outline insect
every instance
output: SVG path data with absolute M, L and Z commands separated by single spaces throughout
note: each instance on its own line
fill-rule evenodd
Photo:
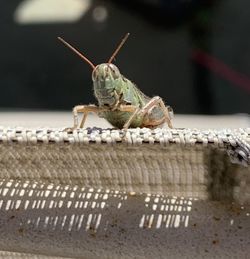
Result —
M 127 33 L 110 58 L 107 63 L 103 63 L 98 65 L 95 65 L 74 47 L 60 37 L 58 37 L 59 40 L 89 64 L 92 69 L 92 78 L 95 98 L 98 100 L 98 105 L 78 105 L 73 108 L 73 116 L 74 122 L 72 130 L 79 128 L 77 127 L 83 128 L 85 122 L 88 114 L 91 112 L 96 113 L 99 117 L 103 117 L 115 127 L 121 129 L 127 130 L 129 128 L 144 127 L 155 128 L 161 126 L 166 122 L 169 128 L 173 128 L 172 125 L 171 120 L 173 116 L 173 111 L 171 107 L 165 105 L 162 99 L 158 96 L 151 98 L 147 96 L 138 89 L 134 83 L 121 74 L 117 66 L 115 66 L 112 62 L 119 51 L 124 44 L 130 34 Z M 83 115 L 81 122 L 78 122 L 78 113 L 82 113 Z

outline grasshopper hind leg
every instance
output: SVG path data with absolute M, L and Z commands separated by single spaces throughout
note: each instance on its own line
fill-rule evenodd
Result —
M 159 106 L 160 106 L 164 114 L 165 120 L 165 121 L 168 125 L 169 128 L 173 128 L 173 126 L 171 120 L 173 117 L 173 109 L 169 106 L 166 107 L 163 101 L 160 97 L 157 97 L 159 102 Z
M 141 108 L 139 108 L 135 109 L 128 121 L 125 124 L 123 128 L 126 131 L 129 127 L 136 116 L 143 116 L 144 118 L 142 126 L 153 128 L 157 127 L 161 125 L 165 122 L 167 123 L 169 128 L 173 128 L 171 120 L 173 112 L 171 108 L 166 107 L 163 101 L 160 97 L 156 96 L 151 99 L 146 105 Z M 162 118 L 154 118 L 154 116 L 149 116 L 152 112 L 154 108 L 157 108 L 158 106 L 161 110 L 163 114 L 164 115 L 160 117 Z

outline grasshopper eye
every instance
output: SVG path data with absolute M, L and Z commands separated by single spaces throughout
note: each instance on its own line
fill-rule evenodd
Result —
M 111 64 L 110 63 L 110 67 L 112 74 L 113 78 L 116 79 L 120 77 L 120 75 L 121 75 L 119 70 L 115 65 Z
M 96 70 L 97 69 L 93 70 L 92 75 L 92 80 L 95 81 L 96 81 L 97 77 L 97 73 Z

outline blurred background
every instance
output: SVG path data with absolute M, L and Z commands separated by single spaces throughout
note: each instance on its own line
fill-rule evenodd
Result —
M 131 32 L 129 39 L 116 57 L 115 63 L 123 74 L 132 81 L 148 96 L 160 95 L 166 103 L 174 108 L 175 113 L 188 114 L 233 114 L 250 112 L 250 18 L 249 14 L 250 2 L 242 0 L 142 0 L 13 0 L 0 2 L 0 87 L 0 110 L 70 110 L 76 104 L 96 103 L 93 93 L 90 67 L 57 40 L 57 36 L 61 36 L 83 52 L 94 64 L 106 62 L 126 32 Z

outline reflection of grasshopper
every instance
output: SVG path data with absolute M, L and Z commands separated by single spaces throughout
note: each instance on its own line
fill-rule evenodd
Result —
M 97 113 L 99 117 L 102 117 L 106 119 L 115 127 L 126 130 L 130 127 L 145 127 L 154 128 L 162 125 L 166 122 L 171 129 L 172 127 L 171 120 L 173 113 L 171 107 L 165 105 L 161 98 L 157 96 L 152 98 L 150 98 L 145 95 L 129 80 L 123 76 L 115 65 L 111 63 L 129 35 L 128 32 L 107 63 L 104 63 L 96 66 L 83 55 L 60 37 L 58 39 L 82 58 L 93 68 L 92 77 L 94 89 L 94 93 L 100 106 L 92 105 L 79 105 L 74 107 L 73 111 L 74 121 L 74 125 L 72 129 L 76 129 L 78 126 L 78 113 L 83 113 L 83 118 L 79 126 L 81 128 L 83 127 L 89 112 Z

